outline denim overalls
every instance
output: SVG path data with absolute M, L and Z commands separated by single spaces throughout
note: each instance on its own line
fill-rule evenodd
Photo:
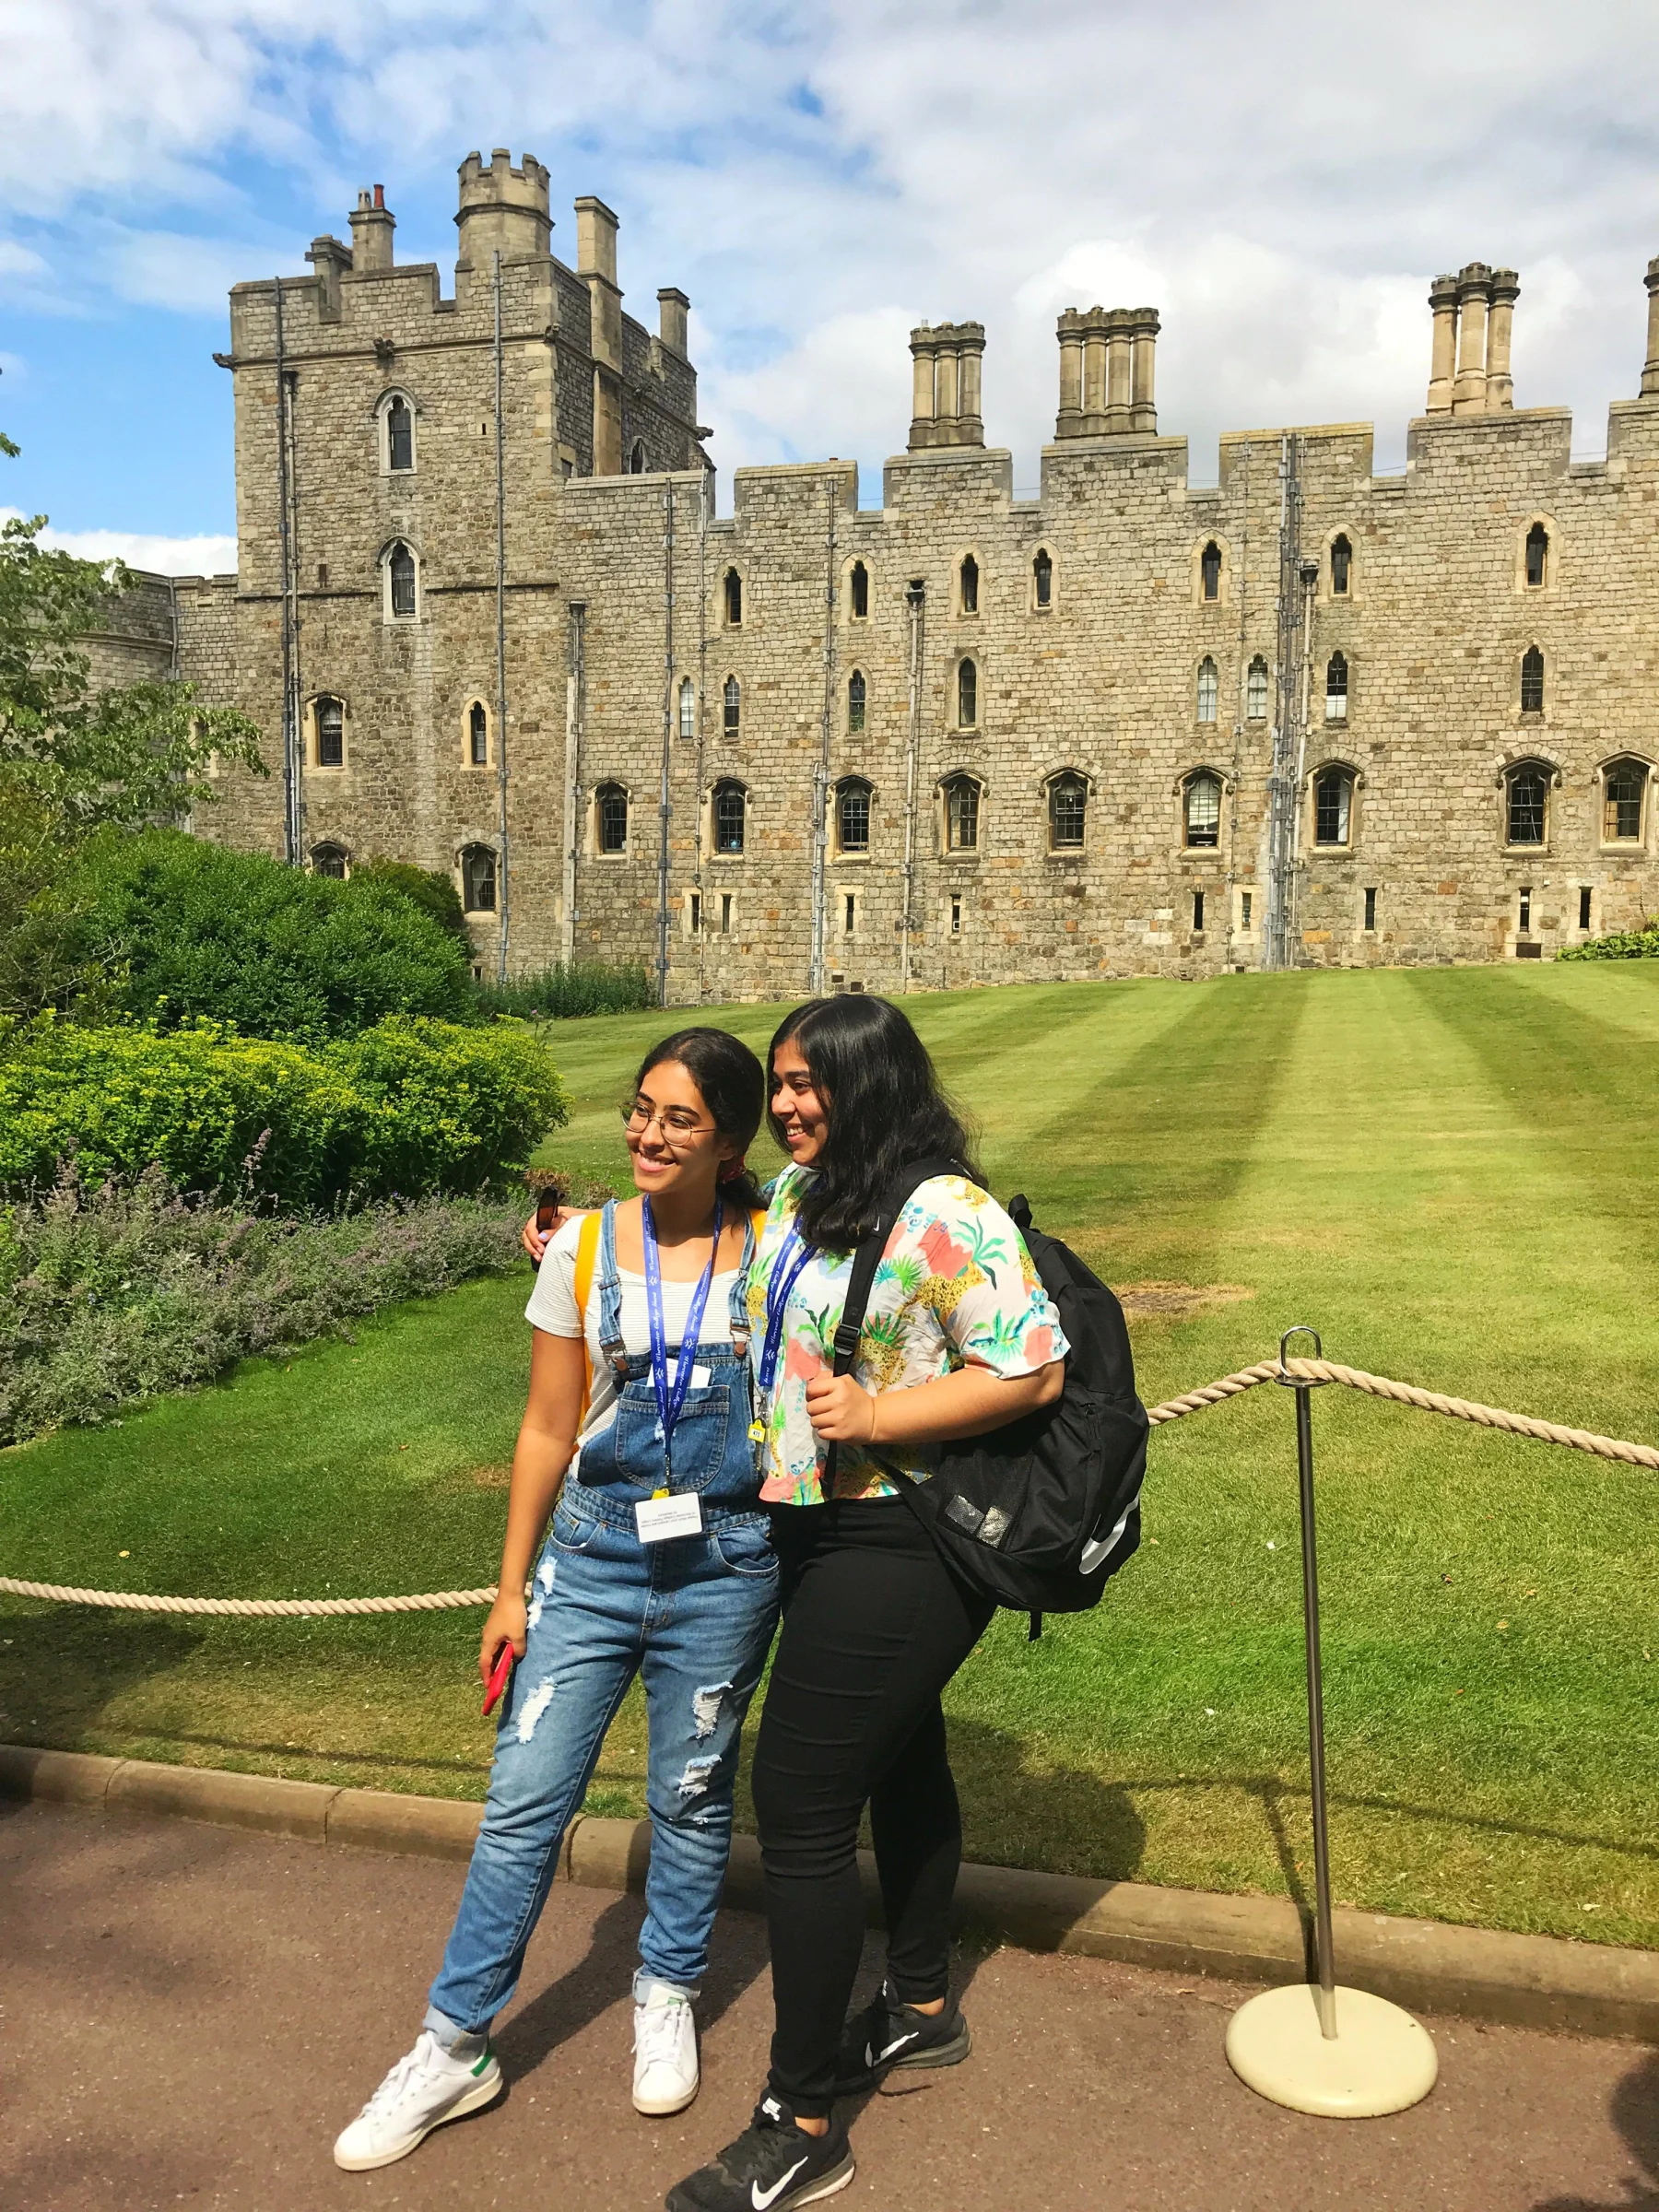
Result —
M 605 1206 L 595 1281 L 601 1343 L 619 1382 L 616 1418 L 572 1461 L 535 1576 L 524 1658 L 514 1670 L 500 1721 L 485 1815 L 443 1964 L 431 1990 L 428 2024 L 439 2030 L 481 2031 L 514 1994 L 525 1950 L 555 1873 L 561 1836 L 581 1807 L 608 1727 L 636 1671 L 645 1681 L 649 1739 L 647 1800 L 653 1832 L 636 1995 L 642 2000 L 653 1979 L 692 1995 L 702 1973 L 727 1859 L 739 1734 L 776 1625 L 779 1583 L 748 1433 L 747 1274 L 755 1243 L 750 1225 L 724 1334 L 712 1307 L 694 1357 L 709 1384 L 689 1389 L 671 1438 L 673 1488 L 701 1493 L 703 1533 L 642 1545 L 632 1509 L 665 1482 L 650 1358 L 622 1348 L 614 1203 Z

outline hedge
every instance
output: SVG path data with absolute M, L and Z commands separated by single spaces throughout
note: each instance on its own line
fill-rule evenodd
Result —
M 1648 921 L 1641 930 L 1613 934 L 1558 951 L 1556 959 L 1566 960 L 1596 960 L 1659 958 L 1659 917 Z
M 241 1188 L 294 1208 L 437 1192 L 477 1192 L 499 1183 L 570 1111 L 551 1059 L 531 1034 L 500 1027 L 468 1029 L 421 1018 L 394 1017 L 322 1051 L 230 1034 L 208 1023 L 167 1033 L 150 1027 L 79 1028 L 46 1017 L 10 1036 L 0 1053 L 0 1188 L 13 1194 L 51 1185 L 65 1158 L 87 1184 L 159 1166 L 175 1188 L 191 1192 Z

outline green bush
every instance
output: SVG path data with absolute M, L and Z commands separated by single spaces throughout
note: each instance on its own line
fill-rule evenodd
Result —
M 236 853 L 171 830 L 150 830 L 135 836 L 107 832 L 93 840 L 75 869 L 71 889 L 83 913 L 83 930 L 111 970 L 117 1009 L 168 1029 L 205 1019 L 250 1035 L 313 1045 L 356 1034 L 391 1014 L 422 1015 L 457 1023 L 477 1018 L 467 950 L 448 927 L 413 900 L 394 871 L 366 870 L 347 883 L 312 876 L 258 854 Z
M 448 875 L 397 861 L 376 859 L 354 866 L 348 882 L 357 891 L 371 888 L 391 889 L 410 900 L 464 948 L 464 956 L 470 966 L 475 955 L 458 890 Z
M 1659 958 L 1659 916 L 1647 921 L 1640 930 L 1611 935 L 1558 951 L 1556 959 L 1566 960 L 1595 960 Z
M 152 1027 L 83 1029 L 46 1018 L 12 1033 L 0 1062 L 0 1187 L 14 1194 L 50 1186 L 66 1158 L 88 1183 L 138 1174 L 154 1163 L 182 1191 L 243 1188 L 297 1208 L 402 1194 L 488 1189 L 517 1166 L 547 1129 L 568 1119 L 568 1107 L 552 1062 L 535 1038 L 512 1030 L 458 1027 L 418 1018 L 391 1017 L 357 1037 L 312 1053 L 295 1045 L 228 1034 L 208 1023 L 163 1034 Z
M 611 965 L 596 962 L 557 964 L 500 983 L 485 980 L 476 986 L 478 1005 L 487 1014 L 527 1019 L 552 1019 L 649 1009 L 658 1003 L 655 983 L 643 963 Z

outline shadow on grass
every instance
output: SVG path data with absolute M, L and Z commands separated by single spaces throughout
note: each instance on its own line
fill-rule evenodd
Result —
M 1615 2200 L 1559 2196 L 1538 2202 L 1532 2212 L 1659 2212 L 1659 2054 L 1648 2054 L 1618 2083 L 1610 2100 L 1609 2114 L 1641 2172 L 1641 2180 L 1626 2179 L 1623 2184 L 1626 2194 Z

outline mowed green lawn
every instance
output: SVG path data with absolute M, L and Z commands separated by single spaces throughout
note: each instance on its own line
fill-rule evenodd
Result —
M 911 1007 L 951 1085 L 977 1115 L 994 1189 L 1018 1189 L 1113 1283 L 1175 1282 L 1247 1293 L 1133 1327 L 1148 1404 L 1268 1354 L 1288 1324 L 1311 1321 L 1347 1363 L 1616 1434 L 1659 1442 L 1658 1167 L 1659 967 L 1637 963 L 1046 987 L 919 997 Z M 1659 1477 L 1325 1389 L 1315 1396 L 1335 1877 L 1340 1898 L 1389 1911 L 1659 1945 Z M 1003 1616 L 949 1694 L 971 1853 L 982 1859 L 1181 1884 L 1305 1894 L 1310 1876 L 1291 1397 L 1272 1386 L 1154 1434 L 1144 1549 L 1093 1616 L 1053 1621 L 1036 1648 Z M 519 1314 L 528 1278 L 475 1285 L 190 1398 L 161 1402 L 108 1431 L 68 1433 L 0 1455 L 0 1565 L 19 1575 L 157 1591 L 274 1594 L 434 1590 L 491 1580 L 527 1348 Z M 312 1624 L 145 1618 L 0 1601 L 0 1736 L 423 1792 L 481 1794 L 490 1743 L 471 1671 L 477 1613 Z M 666 1025 L 655 1015 L 563 1025 L 555 1034 L 578 1113 L 552 1156 L 624 1183 L 616 1108 L 636 1053 Z M 643 1713 L 630 1700 L 607 1747 L 593 1808 L 639 1808 Z M 760 1045 L 777 1009 L 743 1006 L 716 1017 Z

